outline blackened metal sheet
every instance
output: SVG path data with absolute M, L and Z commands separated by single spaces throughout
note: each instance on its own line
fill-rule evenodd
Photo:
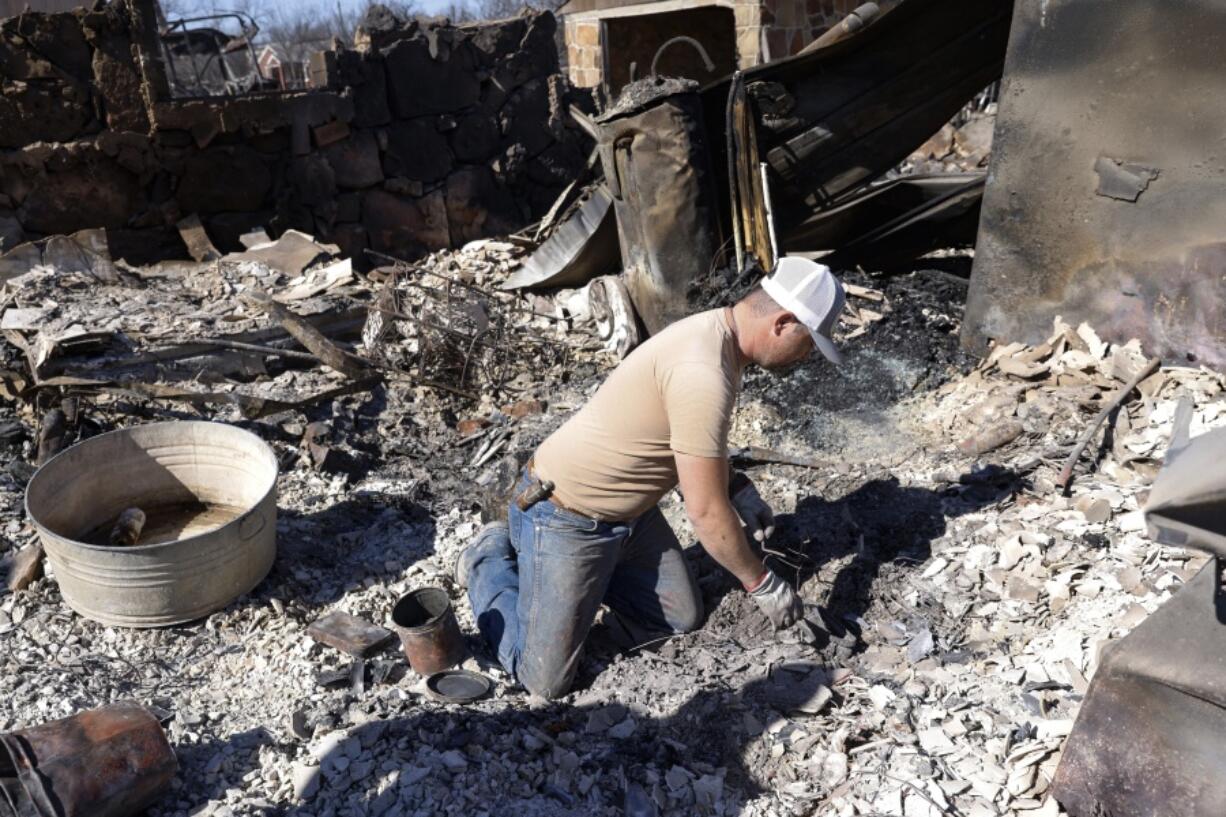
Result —
M 1220 368 L 1226 365 L 1226 183 L 1226 108 L 1220 104 L 1226 75 L 1221 46 L 1226 40 L 1226 6 L 1215 0 L 1048 0 L 1016 4 L 963 336 L 967 348 L 981 351 L 989 338 L 1037 343 L 1047 335 L 1056 314 L 1073 324 L 1088 320 L 1105 339 L 1121 342 L 1135 336 L 1168 363 L 1196 361 Z
M 699 95 L 691 91 L 672 94 L 602 119 L 599 145 L 607 185 L 613 198 L 627 291 L 641 320 L 651 334 L 694 311 L 689 294 L 709 276 L 720 242 L 713 181 Z
M 1226 429 L 1219 429 L 1199 436 L 1179 452 L 1169 451 L 1161 473 L 1151 489 L 1146 505 L 1146 515 L 1152 538 L 1164 544 L 1195 548 L 1210 552 L 1219 558 L 1226 559 L 1226 472 L 1221 465 L 1226 459 Z
M 1216 559 L 1128 636 L 1106 648 L 1073 729 L 1065 744 L 1053 786 L 1054 795 L 1071 817 L 1215 817 L 1226 814 L 1226 622 L 1220 579 Z
M 620 260 L 615 219 L 612 208 L 612 197 L 603 184 L 598 184 L 590 192 L 587 199 L 561 224 L 547 240 L 526 259 L 522 267 L 499 287 L 504 290 L 580 286 L 600 275 L 616 270 Z
M 935 249 L 974 244 L 985 174 L 981 172 L 907 176 L 870 185 L 831 208 L 817 213 L 782 237 L 781 242 L 791 251 L 817 251 L 837 248 L 836 252 L 822 260 L 836 269 L 851 267 L 858 263 L 879 263 L 911 259 Z
M 969 99 L 1001 76 L 1013 4 L 1011 0 L 907 0 L 855 34 L 820 50 L 755 67 L 743 72 L 745 87 L 757 102 L 759 155 L 771 166 L 770 182 L 777 228 L 783 232 L 894 167 L 948 121 Z M 702 89 L 709 132 L 720 135 L 730 80 L 723 80 Z M 712 146 L 722 154 L 723 139 L 712 138 Z M 721 154 L 712 160 L 717 168 L 727 161 Z
M 1073 817 L 1218 817 L 1226 813 L 1226 595 L 1223 590 L 1222 556 L 1226 530 L 1226 472 L 1219 466 L 1226 451 L 1226 430 L 1216 430 L 1186 442 L 1192 402 L 1187 401 L 1177 410 L 1175 428 L 1163 468 L 1152 487 L 1145 511 L 1155 541 L 1205 549 L 1218 555 L 1179 592 L 1124 639 L 1107 647 L 1064 750 L 1053 786 L 1054 796 Z

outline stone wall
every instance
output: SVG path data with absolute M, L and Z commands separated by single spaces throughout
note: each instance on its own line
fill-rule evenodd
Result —
M 118 246 L 139 250 L 176 244 L 174 226 L 181 217 L 197 213 L 219 250 L 237 249 L 239 234 L 260 225 L 275 233 L 293 227 L 340 244 L 355 257 L 366 247 L 405 257 L 520 228 L 540 217 L 587 159 L 587 137 L 567 122 L 566 105 L 579 99 L 559 71 L 552 14 L 535 14 L 489 24 L 455 27 L 442 20 L 403 20 L 376 6 L 357 33 L 357 49 L 321 53 L 311 64 L 315 91 L 222 98 L 171 99 L 157 56 L 156 21 L 150 0 L 119 0 L 89 11 L 25 15 L 0 21 L 0 251 L 19 241 L 91 227 L 106 227 Z
M 565 40 L 567 47 L 567 63 L 570 80 L 578 87 L 589 88 L 598 86 L 602 80 L 604 60 L 601 42 L 601 22 L 597 19 L 587 18 L 585 19 L 566 19 L 565 24 Z

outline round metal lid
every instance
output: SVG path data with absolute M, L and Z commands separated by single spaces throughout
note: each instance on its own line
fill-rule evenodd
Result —
M 492 685 L 490 679 L 480 674 L 464 670 L 446 670 L 429 675 L 426 680 L 427 692 L 432 698 L 450 703 L 465 704 L 478 700 L 489 692 Z

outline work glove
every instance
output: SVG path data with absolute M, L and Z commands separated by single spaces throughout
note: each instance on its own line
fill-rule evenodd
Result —
M 770 507 L 762 498 L 751 481 L 742 474 L 737 474 L 733 481 L 730 499 L 736 512 L 746 529 L 749 536 L 758 543 L 763 543 L 774 533 L 774 517 Z
M 770 620 L 776 629 L 786 629 L 804 616 L 804 605 L 790 585 L 775 573 L 768 569 L 756 586 L 748 589 L 750 595 L 762 611 Z

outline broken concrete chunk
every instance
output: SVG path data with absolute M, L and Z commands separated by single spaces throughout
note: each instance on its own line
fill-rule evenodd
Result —
M 693 790 L 696 804 L 705 809 L 715 809 L 722 799 L 724 786 L 722 776 L 707 774 L 692 783 Z
M 998 368 L 1006 374 L 1025 379 L 1030 379 L 1042 376 L 1048 373 L 1049 368 L 1046 364 L 1021 360 L 1013 356 L 1008 356 L 997 361 Z
M 623 740 L 628 738 L 635 733 L 637 725 L 633 718 L 627 717 L 626 719 L 608 729 L 607 734 L 612 738 L 619 740 Z
M 959 450 L 966 455 L 977 457 L 997 449 L 1013 441 L 1023 433 L 1024 428 L 1021 423 L 1010 420 L 995 423 L 972 436 L 965 439 L 958 444 Z
M 10 592 L 16 592 L 25 589 L 43 575 L 43 548 L 41 544 L 35 544 L 14 552 L 10 552 L 0 559 L 0 578 Z
M 334 611 L 313 622 L 308 628 L 307 633 L 315 640 L 357 657 L 365 657 L 384 644 L 394 638 L 394 633 L 388 629 L 370 623 L 344 612 Z M 349 671 L 345 670 L 345 679 L 349 678 Z
M 941 727 L 931 727 L 918 731 L 917 736 L 921 746 L 927 753 L 939 756 L 953 752 L 956 747 Z
M 1087 522 L 1094 524 L 1104 523 L 1112 517 L 1112 508 L 1109 499 L 1094 495 L 1087 495 L 1078 498 L 1074 504 L 1076 509 L 1083 514 Z
M 343 258 L 328 265 L 314 268 L 304 276 L 291 282 L 287 289 L 273 296 L 277 302 L 287 303 L 306 299 L 353 281 L 352 259 Z
M 658 806 L 639 783 L 632 782 L 627 784 L 624 796 L 624 804 L 623 809 L 626 817 L 658 817 L 660 813 Z
M 503 412 L 514 419 L 522 419 L 529 416 L 540 415 L 545 413 L 546 407 L 543 401 L 537 400 L 520 400 L 503 408 Z
M 311 799 L 320 789 L 320 765 L 302 764 L 294 767 L 293 776 L 293 789 L 295 798 L 301 801 Z
M 40 330 L 54 312 L 55 307 L 34 307 L 26 308 L 10 307 L 4 311 L 3 315 L 0 319 L 0 330 L 35 331 Z
M 911 638 L 906 647 L 906 656 L 909 663 L 917 663 L 929 655 L 935 647 L 933 636 L 929 628 L 925 626 Z
M 1037 603 L 1040 597 L 1041 588 L 1034 583 L 1020 576 L 1015 575 L 1008 578 L 1005 585 L 1005 597 L 1009 599 L 1031 603 Z
M 262 245 L 271 243 L 272 240 L 264 229 L 261 228 L 242 234 L 239 239 L 241 243 L 245 248 L 250 249 Z
M 679 791 L 689 786 L 690 782 L 694 776 L 681 766 L 672 766 L 665 775 L 665 783 L 672 791 Z
M 188 250 L 189 255 L 199 262 L 207 262 L 217 260 L 221 255 L 210 239 L 198 215 L 192 214 L 181 219 L 176 226 L 182 239 Z
M 27 273 L 34 267 L 42 263 L 42 251 L 38 244 L 32 243 L 24 243 L 16 246 L 0 255 L 0 281 L 5 281 Z
M 62 273 L 78 273 L 92 276 L 102 283 L 113 283 L 118 281 L 118 275 L 111 258 L 106 229 L 87 229 L 78 231 L 69 236 L 59 235 L 47 239 L 43 248 L 42 263 Z
M 344 121 L 334 120 L 325 124 L 317 126 L 312 129 L 315 143 L 317 147 L 325 147 L 348 137 L 350 133 L 350 128 Z
M 824 668 L 813 662 L 796 661 L 783 664 L 775 668 L 764 684 L 761 695 L 764 702 L 780 712 L 799 712 L 805 714 L 817 714 L 830 700 L 832 693 L 828 686 L 830 679 Z
M 616 723 L 621 722 L 626 716 L 626 707 L 617 703 L 590 711 L 584 731 L 589 734 L 595 734 L 605 732 Z
M 238 262 L 249 261 L 261 263 L 272 269 L 295 277 L 319 259 L 335 255 L 340 251 L 337 246 L 316 241 L 313 236 L 293 229 L 287 231 L 274 241 L 256 245 L 241 253 L 231 253 L 222 259 L 226 262 Z

